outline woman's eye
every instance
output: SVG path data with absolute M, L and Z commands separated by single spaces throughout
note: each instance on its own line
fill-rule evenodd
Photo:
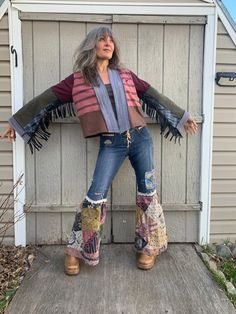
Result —
M 102 37 L 98 40 L 101 41 L 107 39 L 104 37 Z M 114 39 L 110 38 L 110 41 L 113 42 L 113 40 Z

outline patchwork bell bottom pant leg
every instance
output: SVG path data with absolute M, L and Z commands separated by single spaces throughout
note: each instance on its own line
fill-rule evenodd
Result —
M 136 202 L 134 246 L 135 251 L 139 252 L 152 256 L 158 255 L 167 249 L 168 240 L 166 230 L 165 220 L 162 207 L 159 202 L 159 197 L 156 189 L 155 176 L 155 171 L 153 163 L 153 143 L 148 129 L 146 126 L 140 129 L 134 128 L 123 134 L 100 134 L 100 147 L 91 185 L 85 198 L 78 208 L 68 242 L 65 249 L 65 253 L 79 258 L 89 265 L 94 266 L 99 263 L 99 252 L 102 233 L 106 217 L 107 207 L 107 194 L 110 186 L 116 174 L 126 157 L 128 157 L 135 172 L 138 188 Z

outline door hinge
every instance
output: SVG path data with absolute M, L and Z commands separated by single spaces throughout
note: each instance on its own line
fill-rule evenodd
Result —
M 200 207 L 200 211 L 202 211 L 203 207 L 203 202 L 201 201 L 199 201 Z
M 205 119 L 205 114 L 202 114 L 202 123 L 204 123 Z

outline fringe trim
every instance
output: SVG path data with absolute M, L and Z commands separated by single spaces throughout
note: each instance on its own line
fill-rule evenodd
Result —
M 74 109 L 73 102 L 69 102 L 62 105 L 61 102 L 57 102 L 55 108 L 55 103 L 53 103 L 48 106 L 42 110 L 44 112 L 39 114 L 39 115 L 43 115 L 41 119 L 39 120 L 37 128 L 30 139 L 27 144 L 28 144 L 30 148 L 31 154 L 33 154 L 34 148 L 38 150 L 38 151 L 43 147 L 42 143 L 37 139 L 39 138 L 47 141 L 50 137 L 51 133 L 47 131 L 51 122 L 52 122 L 59 118 L 64 118 L 76 116 L 75 110 Z
M 172 134 L 170 141 L 175 137 L 175 145 L 177 140 L 178 140 L 180 146 L 180 139 L 184 137 L 182 135 L 177 128 L 170 124 L 170 122 L 167 117 L 163 114 L 160 114 L 159 111 L 164 111 L 164 107 L 157 102 L 153 97 L 152 98 L 151 105 L 148 101 L 147 97 L 143 96 L 145 97 L 139 99 L 142 106 L 143 111 L 152 119 L 156 121 L 158 123 L 160 123 L 161 135 L 165 132 L 165 131 L 168 126 L 168 130 L 167 133 L 163 136 L 167 139 L 170 134 Z M 150 106 L 155 106 L 155 105 L 160 107 L 159 110 Z M 151 96 L 147 96 L 150 97 L 152 97 Z

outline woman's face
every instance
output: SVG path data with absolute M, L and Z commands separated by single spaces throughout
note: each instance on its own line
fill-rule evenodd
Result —
M 114 48 L 114 44 L 113 40 L 110 36 L 105 34 L 100 38 L 96 44 L 96 50 L 97 58 L 100 59 L 107 60 L 111 59 L 113 54 Z

